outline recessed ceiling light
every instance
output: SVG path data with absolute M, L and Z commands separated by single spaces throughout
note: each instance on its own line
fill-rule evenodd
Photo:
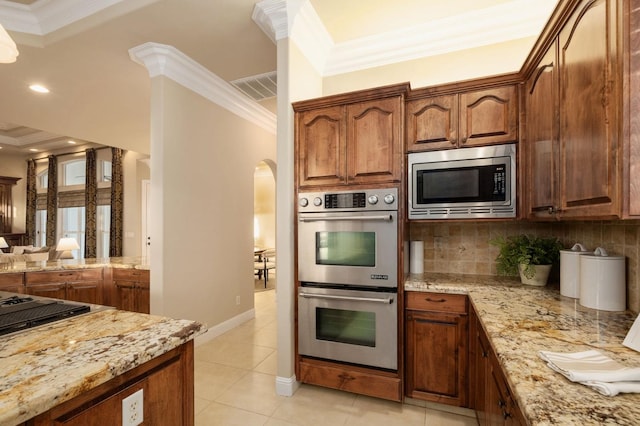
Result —
M 34 152 L 38 152 L 38 149 L 34 148 L 30 148 L 29 151 Z
M 49 89 L 41 85 L 37 84 L 34 84 L 29 86 L 29 88 L 33 91 L 40 93 L 49 93 Z
M 72 145 L 76 144 L 76 141 L 72 140 L 68 140 L 68 142 L 67 140 L 68 144 L 72 144 Z

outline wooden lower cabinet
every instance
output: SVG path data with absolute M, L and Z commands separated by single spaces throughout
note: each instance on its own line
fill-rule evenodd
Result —
M 471 397 L 470 406 L 476 410 L 479 426 L 526 425 L 527 423 L 511 391 L 499 361 L 479 320 L 471 307 L 470 320 L 470 393 Z
M 299 363 L 299 378 L 301 382 L 322 386 L 399 402 L 402 398 L 401 378 L 395 373 L 324 361 L 302 358 Z
M 112 271 L 112 304 L 118 309 L 150 314 L 150 270 L 128 269 L 122 269 L 114 268 Z
M 0 276 L 0 291 L 4 291 L 18 293 L 24 293 L 24 273 L 2 273 Z
M 103 268 L 91 268 L 89 269 L 27 272 L 24 274 L 25 286 L 25 292 L 32 295 L 62 299 L 86 303 L 97 304 L 103 304 Z
M 143 425 L 165 426 L 186 425 L 194 425 L 194 384 L 193 341 L 190 341 L 173 350 L 64 403 L 26 422 L 23 426 L 100 426 L 112 424 L 125 424 L 122 420 L 122 400 L 141 389 L 143 390 Z
M 405 395 L 412 398 L 459 406 L 467 406 L 468 336 L 467 296 L 462 295 L 416 292 L 406 292 L 405 337 L 405 363 L 406 367 L 405 384 Z

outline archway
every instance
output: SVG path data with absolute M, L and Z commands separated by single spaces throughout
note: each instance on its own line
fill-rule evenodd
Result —
M 275 164 L 269 160 L 259 161 L 254 170 L 254 246 L 258 252 L 262 250 L 268 250 L 275 253 L 276 227 L 276 193 L 275 170 Z M 275 281 L 275 269 L 271 269 L 269 273 L 270 280 Z M 265 279 L 261 274 L 256 279 Z M 267 287 L 267 281 L 264 281 L 264 287 Z M 255 287 L 258 288 L 258 282 Z

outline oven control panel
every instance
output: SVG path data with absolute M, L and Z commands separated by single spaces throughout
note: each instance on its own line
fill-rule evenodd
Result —
M 298 194 L 298 204 L 300 212 L 354 211 L 389 211 L 398 209 L 398 192 L 397 188 L 385 188 L 383 189 L 371 189 L 356 191 L 314 192 L 304 192 Z

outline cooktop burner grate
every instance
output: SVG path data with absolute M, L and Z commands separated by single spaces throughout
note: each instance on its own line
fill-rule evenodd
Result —
M 0 303 L 0 335 L 2 335 L 29 328 L 91 311 L 88 305 L 81 305 L 69 304 L 57 301 L 44 301 L 27 298 L 22 303 L 5 305 Z

